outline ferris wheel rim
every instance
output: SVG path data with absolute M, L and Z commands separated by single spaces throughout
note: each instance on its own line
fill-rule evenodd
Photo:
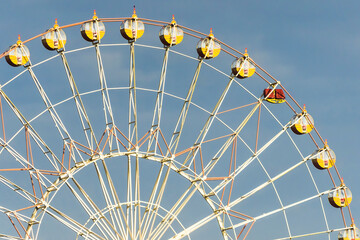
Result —
M 50 58 L 56 58 L 58 55 L 54 56 Z M 67 101 L 73 98 L 74 97 L 70 97 L 71 98 L 67 98 L 69 99 L 65 101 Z M 2 87 L 6 86 L 9 82 L 2 86 Z M 89 46 L 91 47 L 85 47 L 87 48 L 91 48 L 94 46 Z M 227 75 L 225 76 L 230 77 L 229 75 L 225 74 L 223 75 Z M 194 103 L 190 103 L 192 104 L 196 106 L 196 104 Z M 139 44 L 134 44 L 139 46 L 141 45 Z M 281 86 L 283 86 L 280 83 L 278 84 Z M 71 51 L 67 51 L 68 54 Z M 140 90 L 142 88 L 136 88 Z M 124 20 L 127 19 L 129 18 L 124 18 Z M 38 65 L 33 65 L 34 67 Z M 256 97 L 254 94 L 253 96 L 256 98 Z M 146 20 L 144 19 L 139 19 L 142 20 Z M 127 44 L 122 44 L 125 45 L 129 45 Z M 157 48 L 160 49 L 164 49 L 162 48 Z M 196 59 L 194 58 L 194 60 L 198 60 Z M 88 93 L 84 93 L 82 94 L 86 94 Z M 206 64 L 208 63 L 203 62 Z M 24 72 L 27 70 L 22 71 Z M 237 84 L 241 85 L 240 83 Z M 287 130 L 286 133 L 288 134 Z M 81 23 L 77 24 L 80 25 L 80 24 Z M 170 51 L 172 51 L 171 48 Z M 236 79 L 235 82 L 237 82 Z M 111 90 L 110 87 L 109 90 Z M 283 124 L 282 127 L 284 127 Z M 106 21 L 105 18 L 104 20 Z M 205 33 L 204 35 L 206 36 Z M 25 40 L 24 43 L 26 42 Z M 71 50 L 74 51 L 76 50 Z M 1 55 L 0 58 L 2 57 Z M 121 20 L 120 18 L 119 20 Z M 74 26 L 73 24 L 72 26 Z M 175 52 L 174 50 L 173 52 Z M 12 78 L 11 82 L 12 80 L 13 80 Z M 125 87 L 124 89 L 126 89 Z M 96 91 L 98 91 L 97 89 Z M 101 47 L 101 44 L 100 45 Z M 45 110 L 44 111 L 45 113 Z

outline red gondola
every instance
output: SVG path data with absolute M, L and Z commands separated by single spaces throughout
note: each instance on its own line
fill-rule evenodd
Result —
M 274 104 L 281 103 L 282 103 L 286 101 L 285 98 L 285 94 L 283 90 L 281 89 L 264 89 L 263 95 L 264 95 L 265 100 L 271 103 L 276 103 Z

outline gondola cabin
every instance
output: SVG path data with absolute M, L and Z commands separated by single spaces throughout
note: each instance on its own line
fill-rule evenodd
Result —
M 296 134 L 300 135 L 310 133 L 314 127 L 314 121 L 312 117 L 307 112 L 304 105 L 304 109 L 302 113 L 300 114 L 295 115 L 291 120 L 291 130 Z
M 65 32 L 61 29 L 59 29 L 59 25 L 57 24 L 57 20 L 55 20 L 55 24 L 53 28 L 48 30 L 42 37 L 42 43 L 45 48 L 49 50 L 56 50 L 63 49 L 66 43 L 66 36 Z
M 316 168 L 321 170 L 326 169 L 333 167 L 336 161 L 336 156 L 333 150 L 330 149 L 326 143 L 324 147 L 324 148 L 317 150 L 313 153 L 311 159 L 313 164 Z
M 245 51 L 244 56 L 234 61 L 231 66 L 232 71 L 233 75 L 234 75 L 239 78 L 242 79 L 250 77 L 256 72 L 256 67 L 250 62 L 248 53 L 246 48 Z
M 82 37 L 87 41 L 92 42 L 100 41 L 100 39 L 102 39 L 105 34 L 105 24 L 104 26 L 103 22 L 99 21 L 95 11 L 94 12 L 93 21 L 87 22 L 83 24 L 82 24 L 80 29 Z
M 333 188 L 331 192 L 329 193 L 328 198 L 329 201 L 332 206 L 336 208 L 346 207 L 351 203 L 352 199 L 352 194 L 350 190 L 345 186 L 341 186 L 338 188 Z
M 211 28 L 209 36 L 200 40 L 197 45 L 197 50 L 198 54 L 201 58 L 208 59 L 214 58 L 219 55 L 219 54 L 221 51 L 221 47 L 219 43 L 215 41 L 214 36 Z
M 339 232 L 338 236 L 338 240 L 360 240 L 360 230 L 357 228 L 352 224 L 351 225 L 352 229 L 349 229 Z
M 145 28 L 143 22 L 139 20 L 136 14 L 135 8 L 134 7 L 134 12 L 131 19 L 126 20 L 121 24 L 120 28 L 120 32 L 123 37 L 129 41 L 134 41 L 137 39 L 141 38 L 144 33 Z
M 283 90 L 284 89 L 264 89 L 263 93 L 264 99 L 268 102 L 276 104 L 285 102 L 285 94 Z
M 179 44 L 183 40 L 184 34 L 182 28 L 178 27 L 173 15 L 172 23 L 171 21 L 171 23 L 167 25 L 162 27 L 159 33 L 159 37 L 161 42 L 166 46 L 173 46 Z
M 20 39 L 20 35 L 19 38 L 16 44 L 11 46 L 8 50 L 8 52 L 5 57 L 6 60 L 8 64 L 15 67 L 24 65 L 28 62 L 30 57 L 30 53 L 28 49 L 25 45 L 23 45 L 21 40 Z

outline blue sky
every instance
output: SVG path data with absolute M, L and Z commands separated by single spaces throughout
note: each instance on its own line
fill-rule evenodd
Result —
M 347 185 L 352 191 L 354 198 L 351 208 L 357 224 L 360 225 L 360 190 L 358 170 L 360 166 L 357 149 L 360 138 L 359 124 L 360 116 L 357 103 L 360 87 L 358 83 L 360 72 L 359 64 L 360 48 L 359 15 L 360 3 L 354 0 L 345 2 L 337 1 L 234 1 L 227 0 L 221 1 L 109 1 L 70 1 L 66 0 L 58 3 L 50 3 L 44 0 L 21 0 L 17 1 L 0 1 L 2 12 L 0 19 L 0 27 L 2 34 L 0 41 L 0 52 L 4 51 L 17 40 L 17 35 L 21 34 L 22 39 L 27 39 L 44 31 L 53 25 L 54 19 L 58 18 L 59 24 L 64 25 L 89 19 L 95 8 L 99 17 L 126 17 L 131 15 L 134 3 L 139 17 L 159 20 L 170 21 L 173 13 L 178 23 L 207 34 L 211 27 L 218 39 L 241 51 L 247 48 L 251 57 L 284 85 L 301 105 L 306 104 L 309 113 L 313 116 L 316 126 L 322 137 L 328 139 L 329 144 L 337 156 L 337 166 Z M 0 65 L 1 76 L 0 83 L 6 81 L 19 70 L 10 69 L 3 59 Z M 32 52 L 36 60 L 51 56 L 47 53 L 36 54 Z M 114 61 L 123 62 L 113 55 Z M 109 33 L 109 37 L 114 37 L 116 33 Z M 193 68 L 188 74 L 193 74 Z

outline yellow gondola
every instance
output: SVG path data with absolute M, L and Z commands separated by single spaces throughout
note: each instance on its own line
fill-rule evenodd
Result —
M 310 133 L 314 127 L 314 121 L 310 114 L 308 114 L 304 106 L 303 112 L 300 114 L 293 116 L 293 118 L 291 120 L 291 130 L 296 134 L 300 135 Z
M 316 168 L 321 170 L 326 169 L 333 167 L 336 161 L 336 156 L 333 150 L 330 149 L 327 144 L 327 141 L 325 141 L 325 143 L 324 148 L 317 150 L 313 153 L 311 159 L 313 164 Z
M 8 52 L 5 58 L 8 64 L 15 67 L 24 65 L 28 62 L 30 57 L 30 53 L 28 49 L 25 45 L 23 45 L 21 40 L 20 39 L 20 35 L 19 35 L 17 43 L 9 47 Z
M 183 39 L 184 34 L 182 28 L 178 27 L 173 15 L 173 18 L 170 24 L 167 25 L 162 27 L 159 33 L 159 37 L 162 43 L 166 46 L 173 46 L 179 44 Z
M 48 30 L 47 33 L 42 36 L 42 43 L 46 49 L 51 50 L 57 50 L 62 49 L 65 47 L 66 41 L 66 36 L 65 32 L 61 29 L 60 29 L 56 19 L 55 18 L 55 23 L 53 27 L 53 28 Z
M 215 41 L 215 39 L 211 29 L 210 28 L 210 33 L 208 37 L 200 40 L 197 45 L 197 50 L 198 54 L 201 58 L 208 59 L 214 58 L 219 55 L 220 51 L 221 51 L 221 47 L 219 43 Z
M 243 57 L 239 58 L 232 63 L 231 67 L 233 75 L 234 75 L 239 78 L 243 79 L 249 77 L 251 77 L 256 71 L 256 67 L 250 62 L 248 53 L 247 52 L 247 48 L 245 48 L 245 52 Z
M 332 206 L 337 208 L 346 207 L 351 203 L 352 199 L 352 194 L 350 190 L 342 183 L 341 183 L 340 187 L 336 188 L 333 188 L 331 192 L 329 193 L 328 198 L 329 201 Z
M 94 9 L 94 12 L 93 21 L 87 22 L 83 24 L 82 24 L 80 29 L 82 37 L 87 41 L 91 42 L 100 41 L 100 39 L 102 39 L 105 34 L 105 25 L 100 21 L 99 21 L 97 15 L 96 17 L 96 12 Z
M 360 240 L 360 232 L 358 228 L 353 224 L 352 224 L 349 226 L 353 229 L 348 229 L 344 231 L 339 232 L 338 236 L 338 240 Z
M 121 24 L 120 29 L 121 35 L 126 39 L 130 41 L 133 41 L 137 39 L 141 38 L 144 33 L 145 28 L 143 22 L 137 19 L 139 18 L 137 17 L 135 8 L 134 6 L 134 11 L 132 17 L 132 19 L 126 20 Z

